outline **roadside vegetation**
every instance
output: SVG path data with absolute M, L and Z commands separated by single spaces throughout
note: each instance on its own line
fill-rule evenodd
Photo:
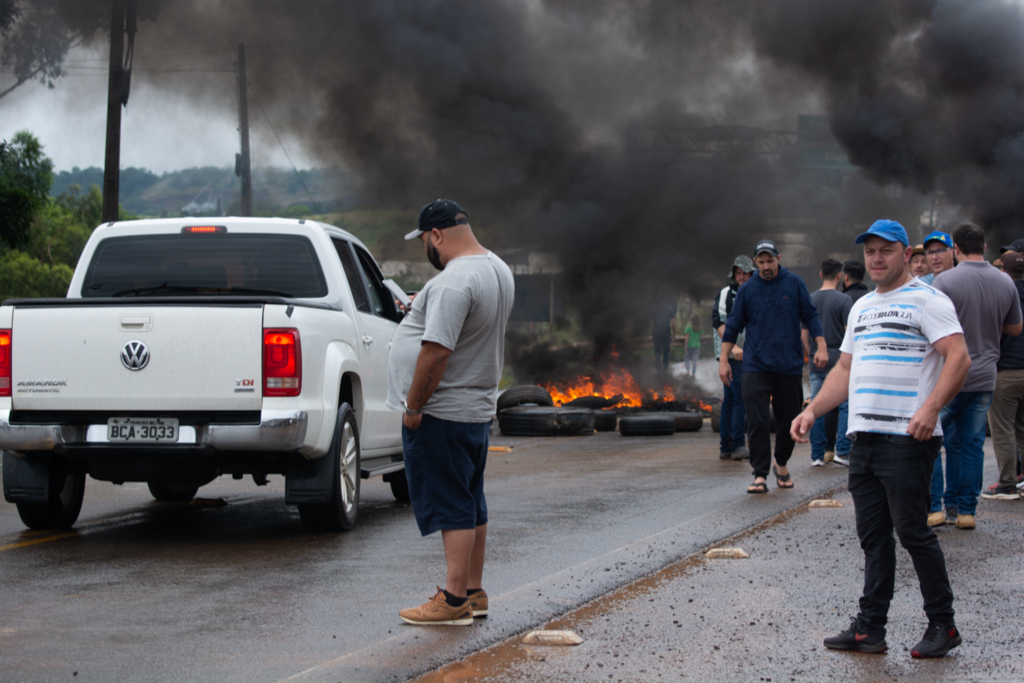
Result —
M 20 131 L 8 142 L 0 143 L 0 299 L 28 297 L 61 297 L 65 296 L 77 259 L 93 228 L 99 223 L 102 203 L 101 191 L 95 186 L 83 193 L 80 187 L 74 186 L 55 198 L 49 195 L 53 180 L 53 162 L 45 155 L 39 142 L 29 131 Z

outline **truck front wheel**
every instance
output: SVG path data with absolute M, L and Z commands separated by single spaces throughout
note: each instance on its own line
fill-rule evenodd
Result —
M 56 458 L 51 464 L 49 475 L 49 499 L 46 503 L 30 502 L 17 502 L 17 509 L 22 522 L 31 529 L 66 529 L 72 527 L 77 520 L 83 503 L 86 473 L 68 473 Z
M 182 482 L 170 482 L 148 481 L 148 487 L 154 499 L 158 501 L 165 501 L 188 502 L 193 500 L 198 491 L 199 486 Z
M 328 453 L 323 457 L 333 459 L 333 473 L 328 501 L 324 503 L 306 503 L 298 505 L 301 520 L 310 531 L 342 531 L 350 529 L 354 526 L 357 517 L 361 477 L 360 447 L 355 415 L 351 407 L 343 402 L 338 411 L 334 435 Z

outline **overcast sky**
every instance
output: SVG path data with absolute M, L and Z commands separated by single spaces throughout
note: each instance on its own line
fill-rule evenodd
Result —
M 199 166 L 233 167 L 235 155 L 239 150 L 236 86 L 234 72 L 183 72 L 169 77 L 199 79 L 222 86 L 221 95 L 196 102 L 168 96 L 139 77 L 134 78 L 128 106 L 122 109 L 121 167 L 145 167 L 157 173 Z M 104 165 L 107 85 L 106 56 L 77 48 L 68 57 L 68 75 L 57 81 L 54 90 L 34 81 L 24 84 L 0 100 L 0 139 L 10 139 L 16 131 L 28 129 L 40 140 L 57 171 Z M 288 161 L 250 94 L 251 147 L 254 166 L 288 166 Z M 302 150 L 298 142 L 282 135 L 284 145 L 299 169 L 320 165 Z M 227 50 L 220 54 L 209 54 L 203 60 L 204 66 L 232 68 L 234 54 Z M 15 82 L 12 74 L 0 73 L 0 92 Z M 145 68 L 144 62 L 137 60 L 136 68 Z

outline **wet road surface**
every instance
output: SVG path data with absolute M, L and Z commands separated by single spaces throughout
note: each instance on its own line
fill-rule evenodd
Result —
M 965 531 L 949 526 L 938 529 L 955 595 L 956 620 L 966 642 L 942 660 L 913 660 L 909 653 L 927 625 L 910 556 L 899 547 L 895 596 L 889 613 L 888 654 L 880 655 L 829 651 L 820 641 L 845 629 L 855 613 L 863 577 L 863 557 L 856 538 L 852 500 L 843 489 L 833 496 L 843 508 L 795 508 L 717 545 L 744 548 L 750 559 L 707 559 L 697 554 L 597 599 L 542 626 L 546 629 L 570 629 L 584 639 L 575 647 L 527 646 L 518 637 L 418 679 L 418 683 L 450 683 L 454 681 L 763 681 L 991 681 L 1020 682 L 1024 674 L 1024 501 L 979 501 L 977 530 Z M 986 482 L 995 481 L 996 473 L 989 443 Z
M 468 628 L 418 628 L 401 624 L 397 610 L 422 603 L 445 578 L 440 537 L 420 538 L 409 507 L 393 501 L 388 486 L 379 480 L 365 481 L 357 529 L 338 535 L 309 534 L 303 528 L 294 509 L 283 505 L 283 480 L 276 476 L 266 488 L 222 479 L 199 491 L 211 504 L 191 505 L 153 502 L 144 484 L 112 485 L 88 480 L 83 516 L 73 533 L 24 532 L 13 505 L 0 505 L 0 681 L 222 680 L 229 681 L 314 681 L 405 680 L 526 631 L 844 483 L 846 470 L 834 466 L 810 469 L 806 446 L 798 449 L 792 469 L 798 488 L 759 496 L 745 495 L 750 466 L 717 459 L 717 436 L 706 427 L 700 432 L 664 437 L 625 438 L 613 433 L 574 438 L 492 438 L 492 445 L 512 449 L 490 454 L 487 490 L 491 524 L 485 585 L 491 597 L 491 618 Z M 756 610 L 765 597 L 751 594 L 742 599 Z

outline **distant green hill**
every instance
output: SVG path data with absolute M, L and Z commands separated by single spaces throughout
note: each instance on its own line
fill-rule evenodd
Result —
M 179 216 L 189 204 L 200 213 L 232 215 L 240 213 L 240 182 L 233 168 L 201 167 L 165 173 L 161 176 L 146 169 L 131 167 L 120 170 L 120 203 L 129 212 L 142 216 Z M 359 205 L 355 181 L 351 174 L 338 169 L 315 169 L 299 171 L 301 178 L 291 169 L 259 168 L 253 170 L 253 190 L 254 212 L 258 215 L 304 215 L 312 213 L 337 211 Z M 83 169 L 76 167 L 55 174 L 51 194 L 57 196 L 67 191 L 75 183 L 85 190 L 94 184 L 102 187 L 103 171 L 95 166 Z

